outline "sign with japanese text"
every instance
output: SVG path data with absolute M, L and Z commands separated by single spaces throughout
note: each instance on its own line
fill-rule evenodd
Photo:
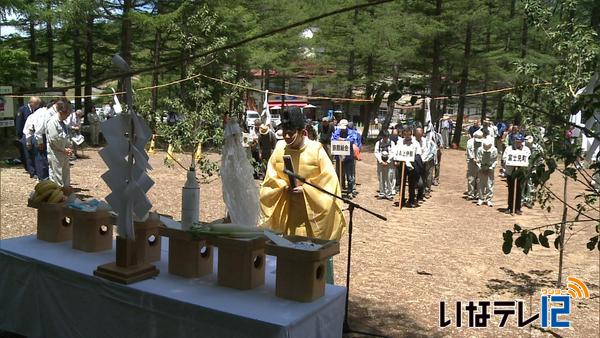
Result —
M 12 119 L 7 119 L 5 120 L 0 120 L 0 128 L 9 127 L 14 127 L 14 120 Z
M 414 162 L 415 158 L 415 148 L 413 147 L 402 144 L 399 144 L 397 147 L 395 160 L 397 161 L 404 162 Z
M 509 148 L 509 149 L 505 150 L 508 152 L 507 157 L 506 164 L 507 166 L 520 167 L 525 167 L 529 166 L 529 158 L 530 154 L 527 152 L 523 150 Z
M 331 143 L 331 154 L 334 155 L 348 156 L 351 154 L 351 150 L 350 141 L 332 140 Z
M 7 97 L 3 95 L 7 93 L 12 93 L 12 86 L 0 86 L 0 118 L 13 119 L 15 114 L 15 109 L 12 97 Z

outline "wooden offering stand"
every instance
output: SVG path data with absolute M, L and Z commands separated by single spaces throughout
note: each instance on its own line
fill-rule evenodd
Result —
M 285 238 L 293 242 L 311 242 L 323 245 L 317 250 L 308 250 L 279 246 L 270 241 L 266 242 L 266 252 L 268 255 L 277 256 L 276 275 L 276 296 L 282 298 L 302 302 L 310 302 L 323 296 L 325 289 L 325 278 L 327 262 L 328 258 L 339 253 L 339 243 L 336 241 L 330 241 L 304 237 L 300 236 L 290 236 Z
M 262 236 L 248 239 L 244 238 L 216 237 L 209 242 L 218 247 L 218 284 L 227 287 L 244 290 L 251 289 L 264 285 L 265 279 L 265 245 L 266 239 Z
M 161 236 L 169 238 L 168 271 L 172 274 L 188 278 L 200 277 L 206 275 L 211 274 L 213 270 L 213 251 L 205 238 L 197 238 L 187 231 L 184 230 L 161 227 L 159 232 Z
M 87 212 L 72 208 L 66 207 L 63 212 L 71 218 L 73 227 L 72 246 L 73 249 L 89 252 L 98 252 L 112 249 L 113 237 L 113 228 L 114 220 L 107 211 Z
M 117 236 L 116 243 L 116 261 L 98 266 L 94 272 L 94 275 L 122 284 L 129 284 L 157 276 L 160 272 L 154 265 L 138 261 L 136 246 L 136 241 Z
M 160 223 L 158 214 L 151 213 L 146 221 L 142 222 L 134 222 L 136 240 L 133 240 L 117 236 L 116 243 L 116 261 L 98 266 L 93 275 L 124 284 L 129 284 L 157 276 L 160 272 L 155 266 L 149 263 L 160 259 L 160 240 L 159 231 Z
M 28 206 L 37 209 L 37 239 L 40 240 L 50 242 L 62 242 L 72 240 L 72 226 L 71 218 L 65 215 L 64 212 L 65 203 L 32 203 L 28 200 Z
M 161 237 L 159 229 L 163 226 L 157 213 L 150 213 L 147 220 L 143 222 L 134 221 L 136 254 L 139 262 L 149 263 L 159 261 L 161 257 Z

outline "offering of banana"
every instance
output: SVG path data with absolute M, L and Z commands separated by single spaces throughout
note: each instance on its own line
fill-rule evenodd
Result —
M 31 204 L 42 203 L 60 203 L 66 200 L 65 196 L 61 187 L 54 182 L 48 180 L 39 182 L 35 187 L 30 199 Z

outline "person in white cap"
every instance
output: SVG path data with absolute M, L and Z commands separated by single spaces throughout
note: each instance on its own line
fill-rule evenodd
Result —
M 467 148 L 466 152 L 467 162 L 467 199 L 472 200 L 477 200 L 478 188 L 477 184 L 479 168 L 476 162 L 476 155 L 477 151 L 480 146 L 484 136 L 482 130 L 478 130 L 472 135 L 474 136 L 467 141 Z
M 492 198 L 493 198 L 494 174 L 495 168 L 497 164 L 497 159 L 498 153 L 496 148 L 493 144 L 493 139 L 484 141 L 482 146 L 478 148 L 476 155 L 476 160 L 478 168 L 478 181 L 479 188 L 477 205 L 481 205 L 485 203 L 490 207 L 493 207 Z
M 337 128 L 332 135 L 332 140 L 350 141 L 350 154 L 346 156 L 336 156 L 337 160 L 341 161 L 343 169 L 343 179 L 346 183 L 347 193 L 347 198 L 352 198 L 356 196 L 355 183 L 355 158 L 352 150 L 355 143 L 356 145 L 356 135 L 352 130 L 348 128 L 348 121 L 345 119 L 341 119 Z

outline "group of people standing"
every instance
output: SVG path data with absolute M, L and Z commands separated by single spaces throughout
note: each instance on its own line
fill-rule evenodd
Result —
M 540 160 L 540 155 L 543 151 L 538 141 L 543 135 L 543 129 L 538 134 L 525 136 L 525 130 L 517 125 L 507 125 L 501 122 L 495 125 L 491 123 L 489 119 L 485 119 L 482 126 L 477 120 L 468 130 L 469 138 L 466 151 L 467 163 L 467 185 L 466 198 L 473 201 L 479 205 L 493 206 L 494 185 L 495 169 L 500 158 L 500 178 L 506 178 L 508 190 L 508 206 L 504 211 L 504 213 L 522 215 L 522 204 L 530 208 L 533 206 L 534 198 L 532 197 L 534 192 L 531 177 L 534 172 L 536 161 Z
M 375 144 L 374 154 L 377 160 L 377 172 L 379 184 L 378 198 L 392 200 L 396 194 L 400 192 L 400 199 L 396 205 L 412 208 L 418 207 L 421 202 L 430 197 L 431 187 L 439 184 L 440 165 L 442 152 L 444 145 L 441 134 L 431 129 L 425 134 L 423 128 L 406 126 L 393 129 L 391 134 L 386 130 L 381 131 L 381 137 Z M 405 197 L 408 189 L 408 201 Z
M 353 122 L 345 119 L 338 120 L 327 117 L 323 117 L 320 124 L 315 124 L 311 119 L 304 119 L 304 132 L 308 140 L 320 142 L 329 159 L 341 163 L 341 180 L 345 188 L 343 192 L 345 197 L 351 199 L 358 194 L 356 187 L 356 162 L 359 158 L 360 149 L 362 149 L 362 137 L 355 127 Z M 255 162 L 259 164 L 258 168 L 255 172 L 255 178 L 260 179 L 264 177 L 269 159 L 275 148 L 277 142 L 284 139 L 283 130 L 283 125 L 275 127 L 265 121 L 258 119 L 254 121 L 254 126 L 249 131 L 250 140 L 249 145 L 251 155 Z M 331 155 L 331 140 L 342 141 L 349 141 L 351 150 L 349 155 Z M 294 116 L 303 116 L 299 108 L 295 107 L 291 107 L 287 110 Z
M 39 180 L 45 180 L 49 179 L 64 187 L 70 187 L 70 160 L 74 155 L 72 138 L 74 134 L 80 130 L 83 115 L 81 111 L 72 112 L 70 101 L 65 98 L 51 100 L 48 104 L 44 105 L 39 97 L 34 96 L 29 99 L 28 104 L 19 109 L 15 118 L 17 145 L 21 161 L 25 169 L 29 173 L 30 177 Z

